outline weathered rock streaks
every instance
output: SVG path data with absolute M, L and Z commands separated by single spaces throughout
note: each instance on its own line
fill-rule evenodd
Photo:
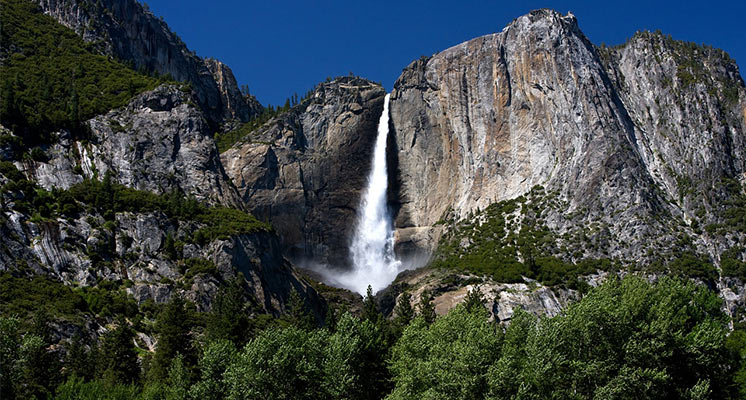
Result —
M 743 174 L 744 124 L 737 115 L 746 97 L 736 65 L 724 58 L 710 57 L 706 64 L 719 83 L 714 92 L 705 84 L 687 88 L 676 80 L 677 65 L 672 55 L 659 55 L 641 50 L 655 41 L 656 35 L 639 35 L 607 56 L 607 50 L 594 47 L 580 31 L 574 16 L 541 9 L 516 19 L 501 32 L 477 38 L 410 64 L 398 79 L 392 94 L 391 111 L 399 158 L 400 205 L 397 220 L 402 248 L 432 252 L 442 228 L 434 224 L 446 216 L 461 218 L 494 202 L 526 194 L 536 184 L 556 191 L 570 206 L 547 218 L 547 224 L 560 233 L 595 220 L 609 227 L 611 243 L 627 242 L 632 246 L 607 248 L 604 255 L 638 260 L 644 256 L 642 241 L 671 236 L 678 228 L 667 226 L 669 221 L 687 216 L 689 207 L 678 200 L 674 179 L 661 172 L 669 164 L 676 175 L 707 183 Z M 652 100 L 665 97 L 668 104 L 683 101 L 684 106 L 650 111 L 669 113 L 678 126 L 674 143 L 662 144 L 661 135 L 652 125 L 659 116 L 642 119 L 639 115 L 650 108 Z M 723 108 L 718 90 L 727 84 L 736 85 L 736 107 Z M 647 74 L 648 68 L 638 66 L 641 61 L 656 64 L 659 72 Z M 569 220 L 566 214 L 582 210 L 580 219 Z M 675 91 L 664 88 L 666 78 L 673 81 Z M 704 104 L 707 108 L 701 112 L 696 104 Z M 662 214 L 668 221 L 657 221 Z

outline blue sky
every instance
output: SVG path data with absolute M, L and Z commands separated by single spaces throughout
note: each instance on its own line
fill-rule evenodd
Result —
M 678 39 L 708 44 L 726 50 L 743 68 L 746 63 L 746 1 L 524 1 L 403 1 L 372 0 L 362 1 L 290 1 L 148 0 L 147 4 L 155 14 L 164 18 L 171 28 L 200 56 L 218 58 L 231 67 L 239 83 L 249 85 L 250 91 L 264 104 L 280 104 L 295 92 L 302 94 L 326 78 L 353 73 L 382 83 L 389 91 L 405 65 L 422 55 L 429 55 L 475 37 L 499 31 L 513 19 L 533 9 L 547 7 L 563 12 L 572 11 L 578 19 L 580 27 L 593 43 L 620 44 L 639 30 L 660 30 Z

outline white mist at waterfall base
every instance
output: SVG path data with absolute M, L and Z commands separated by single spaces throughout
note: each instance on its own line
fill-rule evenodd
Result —
M 388 175 L 386 161 L 386 150 L 389 120 L 389 93 L 385 97 L 383 111 L 379 121 L 371 169 L 366 188 L 362 198 L 355 232 L 350 248 L 350 252 L 352 260 L 352 269 L 330 278 L 333 283 L 364 295 L 369 284 L 374 293 L 388 286 L 396 277 L 400 271 L 401 263 L 394 255 L 394 236 L 391 213 L 387 204 Z

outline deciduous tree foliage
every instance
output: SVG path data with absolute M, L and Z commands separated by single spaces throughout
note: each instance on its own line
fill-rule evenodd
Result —
M 488 390 L 487 381 L 487 372 L 492 362 L 498 358 L 502 339 L 501 331 L 498 326 L 488 321 L 483 314 L 470 312 L 463 305 L 459 305 L 448 314 L 436 320 L 429 326 L 422 316 L 416 318 L 393 348 L 390 366 L 395 386 L 388 399 L 432 398 L 465 399 L 482 398 Z

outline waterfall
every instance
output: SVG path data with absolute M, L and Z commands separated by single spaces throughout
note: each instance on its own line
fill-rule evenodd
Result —
M 361 201 L 355 233 L 350 248 L 353 270 L 336 277 L 336 281 L 342 286 L 364 295 L 368 285 L 372 286 L 374 293 L 384 288 L 394 280 L 399 271 L 401 264 L 394 256 L 394 239 L 391 214 L 387 202 L 388 178 L 386 160 L 386 150 L 389 120 L 389 102 L 390 94 L 386 94 L 383 111 L 379 121 L 371 168 L 366 188 Z

